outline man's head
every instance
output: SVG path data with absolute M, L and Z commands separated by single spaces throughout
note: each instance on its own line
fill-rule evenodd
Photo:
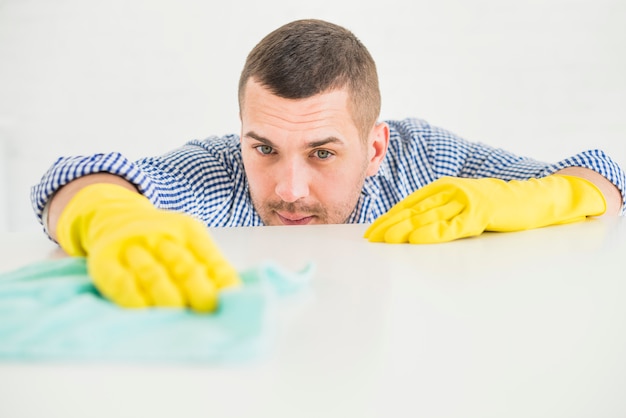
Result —
M 302 99 L 333 90 L 346 88 L 349 94 L 349 109 L 361 138 L 365 141 L 380 113 L 381 99 L 375 62 L 365 47 L 353 33 L 342 27 L 328 22 L 317 20 L 299 20 L 287 24 L 270 33 L 255 46 L 248 56 L 239 81 L 239 99 L 240 111 L 243 106 L 246 83 L 252 78 L 275 95 L 287 99 Z
M 282 224 L 345 223 L 357 204 L 365 178 L 376 173 L 386 151 L 388 140 L 388 126 L 383 123 L 376 123 L 380 108 L 380 97 L 374 62 L 365 48 L 348 30 L 326 22 L 310 20 L 290 23 L 269 34 L 250 52 L 240 79 L 239 96 L 242 127 L 241 139 L 243 160 L 254 206 L 266 225 Z

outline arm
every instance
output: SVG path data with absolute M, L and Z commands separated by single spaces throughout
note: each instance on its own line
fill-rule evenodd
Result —
M 606 202 L 606 211 L 604 215 L 618 215 L 622 206 L 622 201 L 623 201 L 621 193 L 615 185 L 599 173 L 590 169 L 582 167 L 567 167 L 556 172 L 555 174 L 560 174 L 578 177 L 585 179 L 593 183 L 602 193 Z
M 518 231 L 583 220 L 587 217 L 604 215 L 607 207 L 603 192 L 592 182 L 582 177 L 563 173 L 525 180 L 505 180 L 493 178 L 474 179 L 453 177 L 443 177 L 413 193 L 375 221 L 366 232 L 365 237 L 371 241 L 397 243 L 405 242 L 416 243 L 435 243 L 479 235 L 485 231 L 504 232 Z
M 419 134 L 414 141 L 404 141 L 409 144 L 417 143 L 418 159 L 410 173 L 417 173 L 414 191 L 377 219 L 365 235 L 372 241 L 425 243 L 430 242 L 443 242 L 464 237 L 477 235 L 485 231 L 514 231 L 579 220 L 589 216 L 616 215 L 624 212 L 626 177 L 620 167 L 600 150 L 589 150 L 554 164 L 548 164 L 514 155 L 506 151 L 475 143 L 469 143 L 446 131 L 417 123 L 410 132 Z M 420 187 L 420 183 L 430 177 L 431 182 Z M 402 126 L 398 126 L 398 132 L 409 131 Z M 426 161 L 427 172 L 419 162 Z
M 42 222 L 48 226 L 48 232 L 70 256 L 86 256 L 89 273 L 95 285 L 105 297 L 122 306 L 129 307 L 156 306 L 189 306 L 199 311 L 215 310 L 218 290 L 238 283 L 237 274 L 213 242 L 204 224 L 183 213 L 160 209 L 164 195 L 166 208 L 169 196 L 177 196 L 187 190 L 182 182 L 177 182 L 166 170 L 168 166 L 164 163 L 159 167 L 131 163 L 118 153 L 59 159 L 32 190 L 33 206 L 39 217 L 44 206 L 48 211 Z
M 53 210 L 56 239 L 69 256 L 86 256 L 88 272 L 99 291 L 106 297 L 124 307 L 136 307 L 157 306 L 180 307 L 189 306 L 199 311 L 213 311 L 217 306 L 217 292 L 221 289 L 238 283 L 237 273 L 228 263 L 212 240 L 206 228 L 202 223 L 186 214 L 156 208 L 146 197 L 138 193 L 126 184 L 105 175 L 93 175 L 72 182 L 59 191 L 60 195 L 55 196 Z
M 386 212 L 396 203 L 400 201 L 416 190 L 424 187 L 442 177 L 478 178 L 495 178 L 505 180 L 527 180 L 533 178 L 541 178 L 554 174 L 568 174 L 588 179 L 601 190 L 607 202 L 607 214 L 626 214 L 626 175 L 619 165 L 601 150 L 591 149 L 577 154 L 552 164 L 517 155 L 502 149 L 475 142 L 470 142 L 449 131 L 433 126 L 422 120 L 416 119 L 407 119 L 402 121 L 389 121 L 391 132 L 389 150 L 377 177 L 379 187 L 384 187 L 385 193 L 373 214 L 375 218 Z

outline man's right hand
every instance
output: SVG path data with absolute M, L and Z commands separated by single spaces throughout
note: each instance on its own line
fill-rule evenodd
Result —
M 63 209 L 56 224 L 55 233 L 58 243 L 71 256 L 87 256 L 88 271 L 98 289 L 104 296 L 123 307 L 145 307 L 150 306 L 179 307 L 188 306 L 197 311 L 206 312 L 216 310 L 218 291 L 226 287 L 237 285 L 241 282 L 236 271 L 222 255 L 202 223 L 185 214 L 157 209 L 146 197 L 115 184 L 95 183 L 84 187 L 74 194 Z

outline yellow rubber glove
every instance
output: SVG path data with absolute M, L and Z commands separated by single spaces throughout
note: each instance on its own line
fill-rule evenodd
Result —
M 409 195 L 376 220 L 365 232 L 365 238 L 372 242 L 403 243 L 432 243 L 445 242 L 460 238 L 478 235 L 485 231 L 516 231 L 581 220 L 588 216 L 596 216 L 605 213 L 606 204 L 603 194 L 590 182 L 578 177 L 559 175 L 552 175 L 544 178 L 521 181 L 505 181 L 491 178 L 475 179 L 443 177 Z
M 71 256 L 87 256 L 87 267 L 96 287 L 104 296 L 123 307 L 145 307 L 149 306 L 178 307 L 189 306 L 200 313 L 216 310 L 218 290 L 239 284 L 240 280 L 236 271 L 223 256 L 209 235 L 203 224 L 187 215 L 155 208 L 147 198 L 117 185 L 107 184 L 94 184 L 81 189 L 70 201 L 62 212 L 57 225 L 57 239 L 62 248 Z

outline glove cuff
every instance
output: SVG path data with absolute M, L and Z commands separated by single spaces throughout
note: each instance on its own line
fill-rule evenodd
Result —
M 99 183 L 86 186 L 77 192 L 70 200 L 59 217 L 57 225 L 57 242 L 69 256 L 85 256 L 89 253 L 90 235 L 90 230 L 93 226 L 94 222 L 105 217 L 118 207 L 122 211 L 127 210 L 129 206 L 137 207 L 138 205 L 153 209 L 155 208 L 148 199 L 142 195 L 115 184 L 103 183 Z
M 579 217 L 595 216 L 599 216 L 605 213 L 607 208 L 606 200 L 603 193 L 595 184 L 588 180 L 580 177 L 560 174 L 554 174 L 553 177 L 561 178 L 567 181 L 570 185 L 571 191 L 573 210 Z

